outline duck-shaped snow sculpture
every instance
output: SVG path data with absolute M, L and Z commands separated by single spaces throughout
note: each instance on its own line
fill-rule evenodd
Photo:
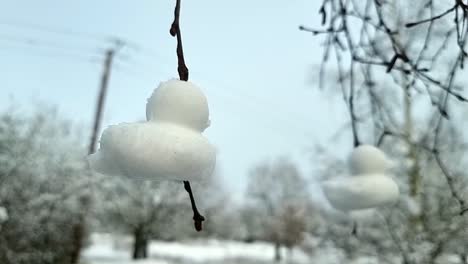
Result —
M 90 155 L 89 161 L 92 169 L 103 174 L 118 175 L 135 178 L 154 180 L 192 180 L 196 181 L 212 174 L 216 163 L 216 150 L 201 133 L 210 125 L 208 104 L 206 98 L 201 90 L 191 82 L 181 81 L 174 79 L 166 82 L 162 82 L 147 101 L 146 108 L 147 122 L 127 123 L 109 126 L 103 133 L 100 142 L 100 147 L 97 153 Z
M 373 208 L 393 203 L 398 199 L 399 193 L 399 188 L 393 179 L 386 174 L 386 170 L 391 166 L 391 162 L 381 150 L 371 145 L 361 145 L 354 149 L 349 159 L 349 164 L 351 176 L 337 178 L 325 181 L 323 185 L 324 194 L 334 208 L 346 212 Z

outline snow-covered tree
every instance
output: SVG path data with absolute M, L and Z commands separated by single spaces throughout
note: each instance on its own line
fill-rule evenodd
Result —
M 73 225 L 80 214 L 80 203 L 87 202 L 82 200 L 87 189 L 87 177 L 84 159 L 84 147 L 71 122 L 62 119 L 56 110 L 49 107 L 45 107 L 30 115 L 24 115 L 10 109 L 0 113 L 0 206 L 4 209 L 6 217 L 2 220 L 0 234 L 0 262 L 5 264 L 14 263 L 70 263 L 73 253 Z
M 154 238 L 163 239 L 169 239 L 175 232 L 179 226 L 173 226 L 176 222 L 179 211 L 184 209 L 189 210 L 186 205 L 186 193 L 181 191 L 180 184 L 175 182 L 161 181 L 133 180 L 124 179 L 119 177 L 110 177 L 104 182 L 101 200 L 99 208 L 100 211 L 99 216 L 104 227 L 113 232 L 132 236 L 133 240 L 132 257 L 135 259 L 147 258 L 149 240 Z
M 282 245 L 291 248 L 301 241 L 302 233 L 306 230 L 304 209 L 306 209 L 309 201 L 307 184 L 297 167 L 292 161 L 286 158 L 280 158 L 272 162 L 264 162 L 252 168 L 249 174 L 249 181 L 247 189 L 247 196 L 252 204 L 246 206 L 253 206 L 255 212 L 253 216 L 260 219 L 261 226 L 260 230 L 262 238 L 274 243 L 275 249 L 275 260 L 281 260 L 280 249 Z

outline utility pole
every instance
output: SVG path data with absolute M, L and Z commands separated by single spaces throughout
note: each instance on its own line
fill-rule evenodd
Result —
M 119 49 L 124 45 L 123 41 L 117 39 L 114 40 L 115 46 L 106 50 L 103 71 L 101 78 L 100 86 L 97 103 L 94 122 L 88 154 L 93 154 L 96 149 L 98 134 L 100 130 L 103 112 L 105 97 L 106 97 L 108 85 L 114 57 Z M 81 209 L 77 222 L 72 227 L 71 235 L 72 239 L 72 247 L 70 251 L 70 263 L 75 264 L 79 263 L 81 252 L 83 248 L 85 239 L 87 235 L 87 217 L 91 208 L 92 198 L 89 194 L 84 194 L 79 201 Z
M 123 42 L 119 40 L 115 41 L 116 46 L 107 50 L 104 62 L 104 66 L 100 84 L 100 88 L 98 96 L 93 128 L 90 142 L 88 152 L 88 154 L 93 154 L 96 150 L 98 134 L 100 130 L 102 119 L 103 114 L 104 102 L 106 97 L 108 85 L 114 57 L 119 48 L 123 47 Z

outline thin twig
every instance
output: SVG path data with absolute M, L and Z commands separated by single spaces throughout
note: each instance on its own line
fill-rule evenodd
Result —
M 194 213 L 193 219 L 195 228 L 197 231 L 201 231 L 202 229 L 202 223 L 205 219 L 204 216 L 203 216 L 198 212 L 193 194 L 191 189 L 190 182 L 188 181 L 183 181 L 185 190 L 188 192 L 190 199 L 193 213 Z
M 176 4 L 174 12 L 174 20 L 171 26 L 170 31 L 171 36 L 176 37 L 177 39 L 177 47 L 176 51 L 178 60 L 178 71 L 180 79 L 184 81 L 188 81 L 189 77 L 189 71 L 185 63 L 185 62 L 182 43 L 182 38 L 181 34 L 179 21 L 180 15 L 180 0 L 176 0 Z
M 325 34 L 336 33 L 343 31 L 343 28 L 336 29 L 336 30 L 332 28 L 329 28 L 325 30 L 320 30 L 307 27 L 303 25 L 300 25 L 299 28 L 299 30 L 309 32 L 315 35 L 321 34 Z
M 181 2 L 180 0 L 176 0 L 176 4 L 174 12 L 174 20 L 171 26 L 170 31 L 170 35 L 177 38 L 177 50 L 176 50 L 178 61 L 178 71 L 180 80 L 184 81 L 188 81 L 189 77 L 189 71 L 185 63 L 182 42 L 179 20 L 180 18 L 180 6 Z M 189 181 L 183 181 L 185 190 L 188 192 L 190 198 L 192 210 L 194 214 L 193 218 L 196 231 L 202 231 L 202 222 L 206 219 L 198 211 L 196 205 Z
M 355 93 L 354 76 L 353 71 L 354 73 L 354 62 L 351 62 L 350 71 L 350 92 L 348 100 L 349 111 L 351 120 L 352 133 L 353 139 L 353 147 L 357 147 L 361 144 L 359 140 L 357 128 L 357 119 L 355 111 L 354 99 Z
M 405 26 L 409 28 L 412 27 L 425 23 L 434 21 L 443 17 L 448 14 L 452 12 L 456 9 L 458 5 L 454 5 L 454 6 L 442 13 L 441 14 L 427 19 L 421 20 L 417 22 L 407 23 Z

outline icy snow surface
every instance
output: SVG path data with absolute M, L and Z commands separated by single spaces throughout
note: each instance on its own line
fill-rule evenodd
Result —
M 379 173 L 384 173 L 390 167 L 392 163 L 381 150 L 373 146 L 369 145 L 361 145 L 354 149 L 351 154 L 348 162 L 349 164 L 351 175 L 357 175 Z
M 327 181 L 323 184 L 324 192 L 327 198 L 335 208 L 343 211 L 358 210 L 375 207 L 391 203 L 397 198 L 399 193 L 397 184 L 390 178 L 382 175 L 366 175 L 364 176 L 346 177 L 334 179 Z
M 6 209 L 6 208 L 0 206 L 0 225 L 3 221 L 4 222 L 8 220 L 8 213 Z
M 149 259 L 144 262 L 134 262 L 138 263 L 158 264 L 163 263 L 225 263 L 224 260 L 239 261 L 238 263 L 246 263 L 271 262 L 274 255 L 274 248 L 272 244 L 262 242 L 252 243 L 245 243 L 233 241 L 223 241 L 211 239 L 213 240 L 201 240 L 177 242 L 173 242 L 151 241 L 149 249 Z M 129 257 L 130 255 L 131 240 L 124 237 L 118 238 L 105 234 L 94 234 L 92 238 L 93 242 L 92 246 L 85 250 L 84 255 L 84 260 L 91 264 L 97 264 L 132 263 Z M 299 249 L 295 249 L 292 257 L 295 263 L 309 263 L 309 257 Z M 283 256 L 286 256 L 283 251 Z
M 167 180 L 190 180 L 195 181 L 200 180 L 212 173 L 216 162 L 216 150 L 201 133 L 209 124 L 209 117 L 207 101 L 200 89 L 191 83 L 175 80 L 170 80 L 159 85 L 147 102 L 147 122 L 127 123 L 111 126 L 104 130 L 100 142 L 100 149 L 96 154 L 90 155 L 89 160 L 91 167 L 96 171 L 104 174 L 125 176 L 131 178 Z
M 349 165 L 352 174 L 345 177 L 339 177 L 325 181 L 322 185 L 325 196 L 336 209 L 344 211 L 361 210 L 386 205 L 394 202 L 398 199 L 399 193 L 398 185 L 392 178 L 386 175 L 386 170 L 390 167 L 391 163 L 382 151 L 375 147 L 367 145 L 363 145 L 354 149 L 349 158 Z
M 174 79 L 165 82 L 161 83 L 148 100 L 146 107 L 146 113 L 147 121 L 162 122 L 170 122 L 189 127 L 200 132 L 204 131 L 209 125 L 209 110 L 207 100 L 201 89 L 190 82 L 181 81 Z
M 130 254 L 131 240 L 127 237 L 117 237 L 107 234 L 93 234 L 92 239 L 92 245 L 84 251 L 83 262 L 86 264 L 197 264 L 219 264 L 223 263 L 230 264 L 260 264 L 273 263 L 274 249 L 272 244 L 262 242 L 248 243 L 244 243 L 235 241 L 211 240 L 201 240 L 177 242 L 173 242 L 151 241 L 149 249 L 149 259 L 134 261 L 130 259 Z M 339 264 L 343 263 L 352 264 L 379 264 L 378 260 L 374 257 L 361 257 L 350 260 L 345 260 L 343 255 L 338 249 L 328 248 L 315 248 L 310 252 L 305 252 L 298 248 L 294 250 L 290 261 L 288 262 L 284 249 L 282 253 L 284 260 L 280 263 L 301 264 L 308 264 L 312 263 L 327 264 Z

